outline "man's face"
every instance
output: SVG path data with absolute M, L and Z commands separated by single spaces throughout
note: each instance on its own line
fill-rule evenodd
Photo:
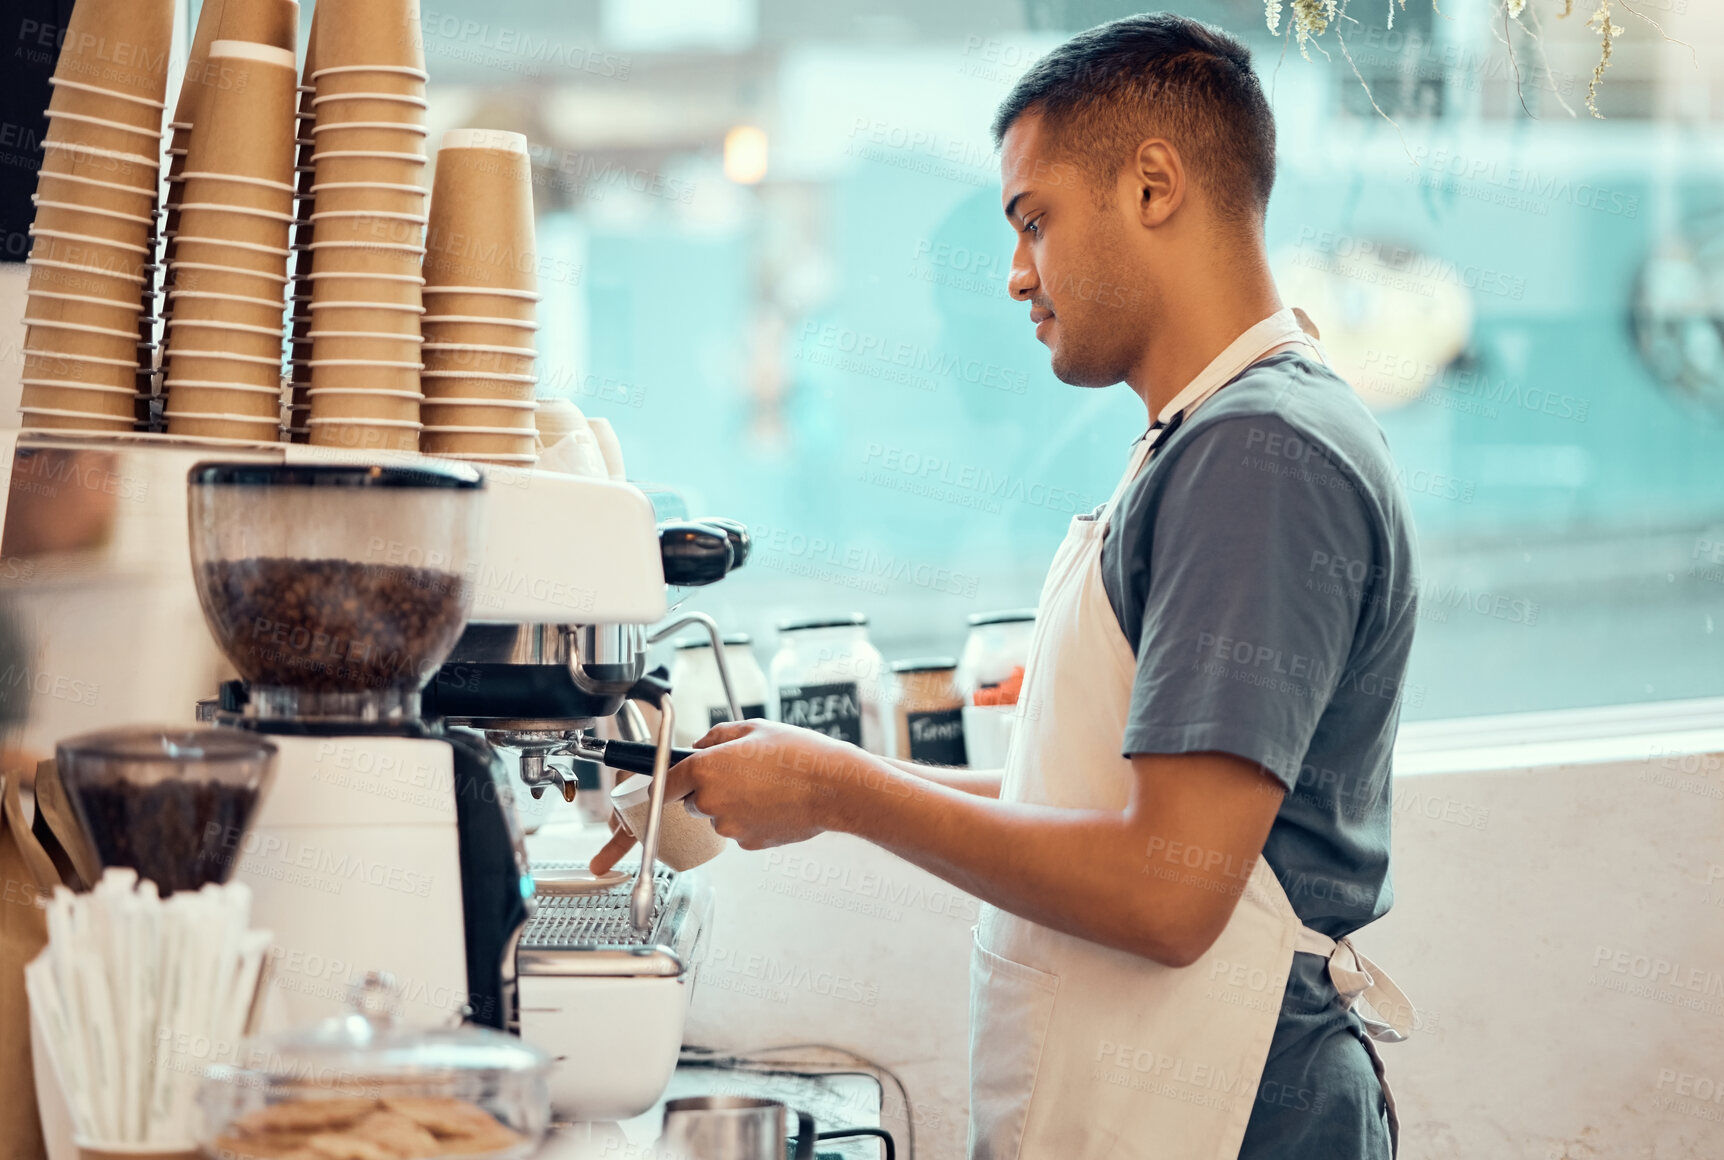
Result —
M 1094 179 L 1056 147 L 1040 115 L 1022 115 L 1006 133 L 1002 151 L 1002 198 L 1007 220 L 1018 234 L 1007 288 L 1013 297 L 1031 303 L 1037 338 L 1050 348 L 1052 371 L 1063 383 L 1099 388 L 1125 380 L 1143 346 L 1151 289 L 1143 273 L 1120 193 L 1111 186 L 1098 191 Z

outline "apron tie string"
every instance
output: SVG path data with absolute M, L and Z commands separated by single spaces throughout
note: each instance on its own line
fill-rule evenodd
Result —
M 1416 1011 L 1411 1001 L 1387 973 L 1354 947 L 1347 937 L 1335 940 L 1308 927 L 1301 927 L 1296 952 L 1319 955 L 1327 959 L 1329 975 L 1347 1009 L 1355 1010 L 1373 1040 L 1391 1043 L 1405 1041 L 1413 1030 Z M 1361 998 L 1369 1012 L 1355 1009 Z

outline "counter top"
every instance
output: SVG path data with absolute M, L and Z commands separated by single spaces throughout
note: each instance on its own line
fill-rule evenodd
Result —
M 810 1074 L 764 1074 L 753 1070 L 685 1064 L 677 1069 L 663 1098 L 645 1114 L 620 1123 L 556 1125 L 534 1160 L 649 1160 L 662 1125 L 664 1102 L 678 1097 L 705 1095 L 739 1095 L 780 1100 L 792 1109 L 812 1113 L 819 1130 L 856 1126 L 879 1126 L 882 1090 L 874 1077 L 855 1073 Z M 819 1154 L 853 1160 L 874 1160 L 883 1154 L 878 1140 L 863 1138 L 820 1143 Z

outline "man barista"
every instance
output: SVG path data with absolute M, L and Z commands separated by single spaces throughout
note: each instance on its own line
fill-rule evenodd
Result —
M 1412 1023 L 1405 997 L 1340 939 L 1389 909 L 1390 759 L 1415 616 L 1412 529 L 1381 431 L 1278 296 L 1265 256 L 1264 219 L 1275 168 L 1273 119 L 1244 47 L 1216 29 L 1160 13 L 1099 26 L 1055 50 L 1024 75 L 997 114 L 1005 218 L 1017 235 L 1010 280 L 1063 382 L 1090 389 L 1124 382 L 1144 401 L 1148 422 L 1109 504 L 1073 520 L 1044 585 L 1006 770 L 945 771 L 882 759 L 818 734 L 760 721 L 716 726 L 673 772 L 671 786 L 747 849 L 776 846 L 835 829 L 868 838 L 982 899 L 972 970 L 972 1156 L 1326 1160 L 1390 1156 L 1395 1118 L 1370 1037 L 1398 1038 Z M 629 845 L 622 834 L 594 862 L 602 870 Z

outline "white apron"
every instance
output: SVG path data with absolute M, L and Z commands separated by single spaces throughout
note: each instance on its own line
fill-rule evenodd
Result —
M 1323 954 L 1345 1005 L 1365 995 L 1388 1024 L 1366 1019 L 1372 1036 L 1402 1039 L 1411 1028 L 1413 1010 L 1389 979 L 1348 945 L 1302 926 L 1272 870 L 1258 857 L 1229 923 L 1208 953 L 1194 965 L 1177 969 L 1056 931 L 984 904 L 971 968 L 971 1160 L 1156 1157 L 1168 1160 L 1236 1160 L 1278 1018 L 1293 953 Z M 1135 774 L 1121 751 L 1136 662 L 1103 587 L 1099 563 L 1105 528 L 1127 486 L 1172 425 L 1269 350 L 1300 342 L 1322 354 L 1285 309 L 1243 333 L 1161 411 L 1105 509 L 1073 519 L 1043 587 L 1001 793 L 1002 800 L 1084 809 L 1124 810 Z M 1155 873 L 1216 874 L 1156 857 L 1143 864 Z M 1385 1083 L 1392 1132 L 1397 1126 Z M 1134 888 L 1122 875 L 1120 891 Z

